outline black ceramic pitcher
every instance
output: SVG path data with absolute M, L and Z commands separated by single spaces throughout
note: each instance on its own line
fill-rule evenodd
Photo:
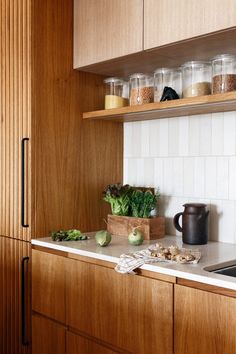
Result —
M 209 211 L 206 211 L 206 204 L 194 203 L 183 204 L 184 208 L 184 212 L 177 213 L 174 217 L 174 225 L 177 230 L 182 232 L 183 242 L 187 244 L 197 245 L 206 244 L 208 240 L 208 217 Z M 182 227 L 180 226 L 179 221 L 180 216 L 182 216 Z

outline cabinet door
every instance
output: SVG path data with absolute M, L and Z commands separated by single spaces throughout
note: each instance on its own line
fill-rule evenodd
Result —
M 173 317 L 173 285 L 168 283 L 152 279 L 148 279 L 141 276 L 134 276 L 119 274 L 112 269 L 72 260 L 67 263 L 67 323 L 70 327 L 75 328 L 87 334 L 135 354 L 136 353 L 150 354 L 159 352 L 168 354 L 172 353 Z
M 175 309 L 174 316 L 175 320 L 174 327 L 175 339 L 174 337 L 175 349 L 175 354 L 185 354 L 189 353 L 194 354 L 204 353 L 213 354 L 227 354 L 236 353 L 236 339 L 235 335 L 236 323 L 236 298 L 232 298 L 178 285 L 175 285 Z
M 0 237 L 0 353 L 5 354 L 30 354 L 30 348 L 31 332 L 30 327 L 30 265 L 29 260 L 30 246 L 27 242 L 20 241 L 5 237 Z
M 143 48 L 143 0 L 74 0 L 74 69 L 118 57 L 141 51 Z
M 236 4 L 235 0 L 197 0 L 180 0 L 176 1 L 170 0 L 144 0 L 144 49 L 148 49 L 190 38 L 231 27 L 236 25 Z
M 29 167 L 25 164 L 24 168 L 24 180 L 22 180 L 22 138 L 29 137 L 30 131 L 30 82 L 31 84 L 29 55 L 30 51 L 30 17 L 28 12 L 31 1 L 27 0 L 18 1 L 1 0 L 0 23 L 1 23 L 0 34 L 1 55 L 0 56 L 0 166 L 0 235 L 26 240 L 29 240 L 29 227 L 22 226 L 22 224 L 27 225 L 29 222 L 28 207 L 30 184 L 30 177 L 27 172 Z M 30 155 L 29 142 L 25 139 L 25 162 L 29 161 Z M 22 191 L 22 182 L 24 186 L 24 191 Z
M 32 319 L 32 354 L 66 354 L 66 328 L 63 326 L 57 323 L 38 315 L 33 314 Z
M 67 347 L 66 352 L 68 354 L 113 354 L 118 353 L 95 342 L 91 340 L 72 333 L 68 331 L 66 337 L 66 343 Z
M 66 258 L 52 254 L 35 250 L 32 250 L 32 309 L 37 312 L 60 322 L 65 323 L 65 276 Z

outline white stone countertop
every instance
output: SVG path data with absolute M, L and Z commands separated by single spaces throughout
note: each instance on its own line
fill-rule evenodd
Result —
M 94 233 L 85 233 L 89 238 L 88 240 L 78 241 L 72 241 L 58 242 L 52 241 L 50 237 L 35 239 L 32 240 L 32 244 L 57 250 L 63 251 L 106 261 L 117 263 L 121 254 L 125 253 L 134 252 L 147 248 L 148 246 L 157 242 L 166 247 L 172 245 L 176 245 L 181 248 L 199 249 L 202 255 L 198 264 L 181 264 L 160 262 L 153 264 L 145 264 L 140 268 L 147 270 L 164 274 L 208 284 L 226 288 L 236 290 L 236 278 L 228 276 L 217 274 L 204 270 L 204 268 L 219 264 L 225 265 L 224 263 L 234 260 L 236 265 L 236 244 L 223 243 L 219 242 L 210 242 L 206 245 L 198 246 L 187 245 L 182 243 L 182 238 L 178 236 L 165 236 L 164 238 L 153 241 L 146 241 L 140 246 L 133 246 L 129 245 L 127 238 L 113 235 L 111 243 L 106 247 L 101 247 L 95 243 Z

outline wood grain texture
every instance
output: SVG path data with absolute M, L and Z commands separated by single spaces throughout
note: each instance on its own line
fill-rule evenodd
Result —
M 123 275 L 117 273 L 113 270 L 73 260 L 67 261 L 67 287 L 68 291 L 67 304 L 67 324 L 71 327 L 76 329 L 117 347 L 132 353 L 156 353 L 158 347 L 160 352 L 165 353 L 172 353 L 173 319 L 173 284 L 166 283 L 160 281 L 137 276 Z M 131 335 L 131 329 L 134 335 Z
M 189 353 L 194 354 L 204 353 L 211 354 L 230 354 L 236 352 L 236 339 L 235 335 L 236 321 L 235 312 L 236 314 L 236 299 L 178 285 L 175 285 L 175 308 L 174 313 L 175 319 L 174 332 L 175 354 L 185 354 Z
M 47 235 L 52 230 L 77 228 L 83 231 L 92 231 L 103 227 L 103 220 L 107 213 L 108 208 L 102 200 L 102 192 L 106 185 L 113 182 L 122 181 L 123 147 L 123 124 L 86 122 L 82 120 L 82 111 L 102 108 L 104 103 L 103 77 L 84 73 L 73 70 L 72 58 L 73 52 L 73 30 L 72 26 L 73 12 L 73 1 L 53 0 L 45 2 L 38 0 L 34 2 L 32 22 L 35 24 L 33 32 L 33 73 L 32 124 L 33 128 L 32 163 L 32 188 L 34 192 L 32 199 L 32 237 L 41 237 Z
M 61 325 L 43 317 L 33 314 L 32 319 L 32 354 L 53 354 L 51 353 L 60 354 L 66 354 L 66 328 Z
M 177 67 L 190 60 L 208 60 L 220 53 L 225 53 L 236 54 L 235 40 L 236 32 L 236 27 L 233 27 L 226 30 L 219 31 L 212 33 L 165 45 L 148 50 L 122 57 L 116 58 L 99 63 L 89 65 L 79 69 L 87 72 L 91 72 L 103 75 L 126 77 L 135 72 L 146 72 L 152 74 L 155 69 L 162 67 Z
M 119 353 L 119 351 L 114 351 L 101 345 L 93 341 L 73 333 L 69 331 L 67 331 L 66 340 L 67 345 L 66 352 L 68 354 L 98 354 L 112 354 Z
M 236 109 L 236 91 L 226 93 L 202 96 L 191 98 L 185 98 L 176 100 L 152 103 L 134 106 L 89 112 L 82 113 L 85 120 L 107 120 L 121 122 L 121 121 L 126 122 L 156 119 L 175 117 L 186 115 L 191 115 L 211 113 L 218 112 L 231 111 Z
M 30 125 L 30 101 L 31 79 L 30 71 L 31 69 L 30 61 L 31 45 L 30 40 L 31 32 L 30 28 L 31 8 L 31 0 L 16 1 L 12 0 L 1 0 L 0 7 L 0 43 L 1 47 L 0 64 L 0 172 L 0 235 L 26 240 L 29 239 L 30 228 L 22 228 L 21 223 L 21 139 L 30 135 L 31 128 Z M 28 208 L 30 208 L 30 177 L 28 174 L 28 168 L 26 165 L 25 189 L 26 187 L 25 204 L 25 221 L 28 222 Z M 26 151 L 26 160 L 30 160 L 30 145 Z
M 26 346 L 22 345 L 22 281 L 21 277 L 22 273 L 22 261 L 23 257 L 30 257 L 30 245 L 26 242 L 13 239 L 6 237 L 0 237 L 0 315 L 0 353 L 5 354 L 30 354 L 30 346 Z M 26 322 L 27 335 L 30 340 L 31 334 L 30 311 L 31 306 L 30 301 L 30 268 L 28 268 L 28 283 L 26 284 L 27 288 L 25 288 L 26 294 L 25 302 L 26 306 L 26 316 L 28 315 Z
M 91 64 L 141 51 L 143 48 L 143 1 L 141 0 L 88 0 L 74 0 L 74 68 L 79 68 Z
M 194 288 L 201 290 L 206 290 L 204 291 L 212 292 L 218 294 L 236 298 L 236 291 L 234 290 L 229 289 L 211 285 L 197 282 L 185 279 L 177 278 L 177 284 Z
M 138 228 L 139 231 L 141 231 L 145 240 L 154 240 L 159 238 L 163 238 L 165 235 L 165 217 L 145 218 L 139 218 L 123 216 L 118 216 L 109 214 L 107 218 L 107 229 L 110 233 L 115 235 L 128 237 L 128 235 L 132 232 L 134 228 Z
M 66 282 L 65 280 L 66 274 L 66 258 L 44 252 L 41 252 L 36 250 L 32 250 L 32 309 L 39 313 L 47 316 L 62 323 L 65 323 L 66 314 L 65 303 L 65 298 L 66 290 L 65 286 Z
M 236 2 L 233 0 L 206 0 L 200 0 L 197 2 L 194 0 L 178 0 L 177 2 L 170 0 L 144 0 L 144 50 L 171 43 L 217 31 L 227 28 L 232 27 L 236 25 Z

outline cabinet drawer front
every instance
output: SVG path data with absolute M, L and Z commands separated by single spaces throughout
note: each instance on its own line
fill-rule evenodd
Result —
M 115 346 L 129 351 L 133 353 L 156 353 L 157 349 L 164 353 L 172 353 L 173 307 L 173 285 L 168 283 L 152 279 L 148 279 L 141 276 L 122 275 L 117 273 L 112 269 L 101 267 L 78 261 L 70 260 L 67 264 L 67 325 L 80 331 L 100 339 Z
M 33 310 L 39 313 L 47 316 L 51 318 L 60 322 L 65 323 L 65 276 L 66 258 L 44 252 L 41 252 L 36 250 L 32 250 L 32 306 Z

